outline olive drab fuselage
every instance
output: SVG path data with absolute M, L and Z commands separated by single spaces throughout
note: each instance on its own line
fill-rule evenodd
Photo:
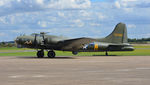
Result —
M 18 47 L 22 47 L 38 49 L 45 50 L 55 50 L 68 51 L 72 51 L 74 55 L 75 54 L 78 52 L 90 52 L 109 51 L 132 51 L 135 49 L 128 43 L 127 38 L 127 32 L 126 25 L 122 23 L 118 23 L 113 32 L 111 34 L 104 38 L 98 39 L 82 37 L 83 38 L 77 38 L 73 39 L 65 37 L 59 36 L 47 35 L 44 33 L 38 34 L 34 34 L 26 36 L 27 35 L 17 37 L 15 41 L 17 43 Z

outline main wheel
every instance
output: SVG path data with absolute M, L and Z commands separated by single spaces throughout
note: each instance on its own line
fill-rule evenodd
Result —
M 107 50 L 105 55 L 108 56 L 108 53 Z
M 37 54 L 38 59 L 39 58 L 43 58 L 44 56 L 44 51 L 38 51 Z
M 76 51 L 72 51 L 72 52 L 73 55 L 77 55 L 79 53 Z
M 55 54 L 56 55 L 54 51 L 49 51 L 48 54 L 47 54 L 49 58 L 55 58 Z

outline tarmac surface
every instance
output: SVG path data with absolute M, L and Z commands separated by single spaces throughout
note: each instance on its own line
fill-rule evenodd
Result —
M 150 56 L 98 56 L 78 57 L 59 57 L 52 59 L 46 58 L 40 59 L 33 57 L 20 57 L 12 56 L 10 57 L 0 57 L 0 85 L 150 85 Z

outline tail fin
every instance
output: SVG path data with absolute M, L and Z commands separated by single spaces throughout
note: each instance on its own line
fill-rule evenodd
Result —
M 102 40 L 102 41 L 110 43 L 128 43 L 127 36 L 127 29 L 125 24 L 121 23 L 120 23 L 118 24 L 117 24 L 113 32 Z

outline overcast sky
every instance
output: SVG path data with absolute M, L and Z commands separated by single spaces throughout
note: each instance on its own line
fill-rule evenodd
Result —
M 104 37 L 111 33 L 117 23 L 122 22 L 126 24 L 127 24 L 128 32 L 128 37 L 131 38 L 140 38 L 144 37 L 145 38 L 150 37 L 150 0 L 0 0 L 0 41 L 3 41 L 14 40 L 16 36 L 18 36 L 21 34 L 27 34 L 43 32 L 49 32 L 49 34 L 53 35 L 57 35 L 73 37 L 73 38 L 80 37 L 93 37 L 97 38 Z

